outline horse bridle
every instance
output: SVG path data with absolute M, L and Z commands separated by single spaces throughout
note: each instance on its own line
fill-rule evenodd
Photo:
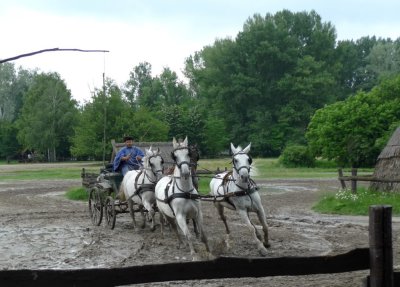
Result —
M 181 167 L 183 164 L 187 164 L 190 170 L 190 164 L 191 166 L 190 160 L 188 161 L 183 161 L 179 163 L 178 164 L 177 159 L 174 153 L 175 153 L 175 151 L 184 149 L 188 150 L 189 157 L 190 159 L 190 151 L 188 147 L 179 147 L 175 149 L 171 152 L 172 158 L 176 164 L 179 169 L 181 169 Z
M 250 172 L 250 166 L 252 162 L 252 160 L 250 156 L 246 153 L 242 152 L 237 152 L 239 153 L 235 153 L 232 157 L 233 168 L 235 169 L 238 174 L 239 174 L 239 171 L 244 168 L 247 169 L 248 172 Z M 249 166 L 244 166 L 246 165 L 240 166 L 238 169 L 236 166 L 235 160 L 234 160 L 236 155 L 240 155 L 238 154 L 244 154 L 248 156 L 249 164 Z
M 153 155 L 149 157 L 148 160 L 151 167 L 151 160 L 153 158 L 155 158 L 160 157 L 161 159 L 162 164 L 164 160 L 163 159 L 161 156 L 162 155 Z M 152 171 L 154 170 L 151 168 L 150 169 L 154 176 L 157 176 L 157 172 L 163 172 L 162 168 L 161 170 Z M 148 179 L 150 180 L 149 177 Z

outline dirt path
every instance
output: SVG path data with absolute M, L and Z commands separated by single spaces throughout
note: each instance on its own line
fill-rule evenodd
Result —
M 96 227 L 92 225 L 88 216 L 87 203 L 70 201 L 62 195 L 70 186 L 79 186 L 81 181 L 67 180 L 41 180 L 43 181 L 0 182 L 0 269 L 48 268 L 67 269 L 75 268 L 112 267 L 187 261 L 191 260 L 188 248 L 177 249 L 175 235 L 169 231 L 161 239 L 159 225 L 154 233 L 148 227 L 144 229 L 134 229 L 129 214 L 118 214 L 115 230 L 109 230 L 103 225 Z M 310 208 L 325 191 L 336 192 L 340 184 L 335 180 L 259 180 L 260 191 L 267 214 L 271 246 L 268 257 L 293 256 L 308 256 L 343 253 L 355 248 L 368 247 L 368 217 L 362 217 L 322 215 L 312 212 Z M 361 278 L 368 274 L 368 271 L 331 275 L 229 279 L 142 284 L 138 286 L 360 286 Z M 215 209 L 210 202 L 202 202 L 205 226 L 214 255 L 259 256 L 249 233 L 237 216 L 235 212 L 227 210 L 226 214 L 230 221 L 232 232 L 232 248 L 228 251 L 222 243 L 224 230 L 223 224 L 219 220 Z M 394 218 L 393 225 L 395 267 L 399 269 L 400 260 L 398 235 L 400 227 L 400 220 Z M 196 248 L 201 251 L 203 247 L 201 243 L 196 243 Z

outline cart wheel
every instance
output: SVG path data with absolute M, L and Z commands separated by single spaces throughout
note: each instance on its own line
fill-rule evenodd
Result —
M 107 196 L 104 206 L 105 208 L 105 217 L 107 226 L 111 229 L 114 229 L 116 220 L 116 216 L 115 203 L 113 197 L 109 196 Z
M 133 225 L 135 229 L 136 227 L 135 212 L 134 207 L 134 203 L 132 199 L 128 199 L 128 206 L 130 215 L 133 221 Z
M 103 206 L 101 198 L 100 191 L 97 187 L 94 187 L 90 189 L 88 204 L 89 208 L 89 214 L 91 218 L 92 223 L 97 226 L 101 225 L 103 214 Z

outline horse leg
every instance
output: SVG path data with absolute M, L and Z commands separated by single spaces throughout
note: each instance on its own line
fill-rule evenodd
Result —
M 268 228 L 265 214 L 264 210 L 261 206 L 258 210 L 257 208 L 257 215 L 260 222 L 261 223 L 264 234 L 264 243 L 263 243 L 266 248 L 270 247 L 269 240 L 268 232 Z
M 264 248 L 263 242 L 258 239 L 257 236 L 256 228 L 251 223 L 246 210 L 238 210 L 238 212 L 240 216 L 245 223 L 246 225 L 249 229 L 253 236 L 254 241 L 255 240 L 257 247 L 259 251 L 262 256 L 266 256 L 268 253 L 265 247 Z
M 144 211 L 144 208 L 141 208 L 142 222 L 141 227 L 143 230 L 146 226 L 146 222 L 147 218 L 146 220 L 146 215 Z
M 197 227 L 198 231 L 200 234 L 201 241 L 205 244 L 206 249 L 209 254 L 210 252 L 210 250 L 207 237 L 204 231 L 203 227 L 202 214 L 200 209 L 199 212 L 199 213 L 196 219 L 193 219 L 193 221 L 196 225 L 195 226 Z
M 195 260 L 198 258 L 195 258 L 196 253 L 193 245 L 192 238 L 191 234 L 189 230 L 186 221 L 186 217 L 182 215 L 184 214 L 179 213 L 177 214 L 176 215 L 176 219 L 177 223 L 185 236 L 190 249 L 190 252 L 194 261 Z
M 134 207 L 134 203 L 132 199 L 128 199 L 128 204 L 129 212 L 133 221 L 133 225 L 135 229 L 136 227 L 135 212 Z
M 198 224 L 197 224 L 195 219 L 192 220 L 193 224 L 194 231 L 196 235 L 196 238 L 199 238 L 200 234 L 199 227 L 198 229 Z
M 226 217 L 224 214 L 224 207 L 221 205 L 217 203 L 215 205 L 217 209 L 219 215 L 224 224 L 226 231 L 225 239 L 224 241 L 227 248 L 228 249 L 230 249 L 230 231 L 229 227 L 227 223 Z
M 178 240 L 178 244 L 177 248 L 179 249 L 181 244 L 183 244 L 183 242 L 180 235 L 179 234 L 177 227 L 177 225 L 175 221 L 175 218 L 171 218 L 167 216 L 166 217 L 169 224 L 172 228 L 176 235 Z
M 161 211 L 159 211 L 160 226 L 161 236 L 163 239 L 164 235 L 164 229 L 165 219 Z

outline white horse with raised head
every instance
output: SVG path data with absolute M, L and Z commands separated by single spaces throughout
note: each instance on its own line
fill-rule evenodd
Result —
M 128 202 L 130 213 L 132 217 L 135 228 L 136 226 L 135 215 L 133 214 L 137 211 L 140 211 L 143 218 L 142 228 L 146 226 L 146 221 L 143 208 L 147 211 L 151 222 L 151 230 L 155 230 L 155 222 L 154 218 L 156 205 L 155 192 L 155 187 L 157 182 L 163 175 L 163 158 L 161 157 L 159 148 L 153 151 L 151 146 L 150 149 L 145 149 L 145 155 L 143 158 L 143 168 L 140 170 L 133 170 L 126 173 L 120 187 L 120 193 L 122 192 L 123 196 Z
M 264 209 L 256 186 L 254 182 L 250 177 L 250 168 L 252 160 L 248 153 L 250 151 L 251 143 L 243 150 L 239 145 L 236 149 L 231 142 L 232 161 L 233 171 L 229 172 L 220 173 L 213 178 L 210 183 L 210 195 L 214 196 L 222 200 L 215 200 L 215 205 L 218 211 L 219 215 L 225 226 L 227 236 L 226 243 L 229 248 L 229 240 L 230 230 L 228 226 L 226 217 L 224 214 L 224 208 L 228 208 L 237 211 L 244 222 L 252 234 L 261 255 L 266 256 L 267 252 L 266 247 L 269 247 L 268 238 L 268 229 Z M 264 233 L 264 239 L 255 226 L 250 220 L 248 212 L 256 212 Z
M 194 186 L 191 173 L 190 156 L 187 136 L 184 141 L 179 144 L 173 137 L 173 151 L 171 155 L 174 161 L 174 170 L 173 174 L 162 178 L 157 184 L 155 191 L 158 209 L 162 216 L 167 219 L 178 237 L 179 243 L 182 243 L 177 227 L 177 224 L 183 233 L 188 243 L 193 260 L 198 259 L 192 241 L 192 236 L 187 224 L 187 219 L 193 219 L 198 229 L 200 237 L 205 246 L 208 253 L 210 252 L 207 239 L 203 229 L 203 218 L 201 208 L 201 203 L 199 199 L 198 192 Z M 163 224 L 161 224 L 161 230 L 163 234 Z

